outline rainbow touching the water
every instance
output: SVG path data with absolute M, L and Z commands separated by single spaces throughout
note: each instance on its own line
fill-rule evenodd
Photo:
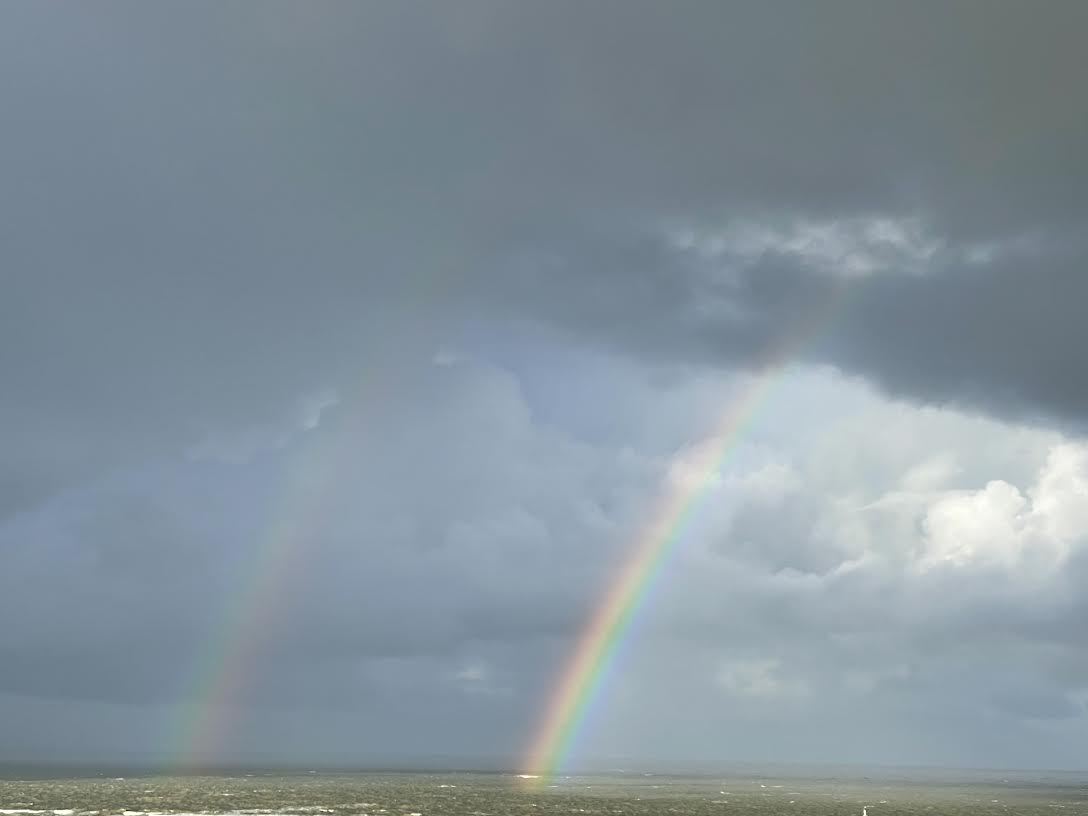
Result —
M 335 438 L 309 439 L 288 467 L 279 498 L 272 508 L 267 528 L 243 563 L 236 592 L 224 601 L 214 627 L 196 657 L 191 671 L 183 678 L 182 689 L 192 702 L 181 706 L 179 718 L 167 725 L 167 768 L 196 768 L 214 765 L 229 751 L 229 742 L 238 732 L 246 697 L 259 680 L 255 671 L 262 655 L 275 646 L 279 627 L 290 617 L 290 584 L 304 566 L 308 551 L 322 530 L 346 457 L 351 457 L 351 447 L 337 446 Z M 312 409 L 316 411 L 303 425 L 303 432 L 313 431 L 319 424 L 324 409 L 341 403 L 363 406 L 381 403 L 384 391 L 395 386 L 395 373 L 371 362 L 363 367 L 367 377 L 342 400 L 337 390 L 318 393 Z M 417 290 L 423 304 L 439 304 L 457 275 L 430 278 Z
M 721 468 L 738 447 L 761 406 L 792 367 L 800 349 L 812 342 L 819 329 L 827 325 L 832 303 L 826 311 L 818 309 L 805 324 L 769 353 L 746 390 L 729 406 L 706 442 L 684 456 L 685 470 L 695 477 L 671 480 L 631 545 L 631 554 L 605 592 L 585 626 L 545 708 L 526 755 L 525 772 L 518 777 L 536 786 L 563 770 L 591 713 L 596 709 L 624 644 L 630 639 L 634 625 L 653 588 L 679 545 L 704 499 L 715 485 Z
M 330 483 L 338 468 L 337 454 L 324 439 L 309 440 L 290 465 L 264 532 L 248 555 L 241 557 L 236 591 L 226 598 L 217 615 L 215 627 L 197 655 L 190 673 L 183 679 L 185 691 L 194 702 L 182 706 L 179 721 L 170 728 L 167 764 L 172 768 L 201 768 L 216 764 L 238 730 L 246 696 L 258 679 L 254 671 L 264 653 L 275 644 L 278 632 L 289 612 L 294 594 L 288 591 L 293 578 L 304 564 L 309 542 L 320 532 L 328 501 Z M 319 414 L 303 428 L 306 432 L 317 426 Z M 328 398 L 319 408 L 336 404 L 335 396 Z

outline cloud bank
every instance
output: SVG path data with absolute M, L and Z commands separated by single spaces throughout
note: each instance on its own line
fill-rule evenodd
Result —
M 1083 602 L 1088 381 L 1081 373 L 1088 176 L 1083 4 L 956 3 L 938 9 L 887 4 L 554 3 L 531 7 L 478 3 L 105 6 L 89 11 L 12 4 L 0 26 L 0 100 L 6 113 L 0 200 L 0 620 L 0 756 L 175 756 L 183 724 L 207 716 L 195 674 L 214 639 L 232 625 L 253 649 L 215 760 L 348 761 L 427 756 L 507 762 L 521 750 L 562 657 L 659 493 L 786 337 L 808 338 L 708 498 L 579 753 L 584 759 L 827 759 L 1068 766 L 1083 752 Z M 255 639 L 232 602 L 257 588 L 268 591 Z

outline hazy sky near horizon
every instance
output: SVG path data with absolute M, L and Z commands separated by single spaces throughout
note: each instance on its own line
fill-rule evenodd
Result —
M 1039 767 L 1081 767 L 1088 748 L 1088 191 L 1088 5 L 1078 2 L 608 2 L 4 4 L 0 19 L 0 758 L 172 758 L 198 747 L 208 761 L 370 762 L 425 755 L 465 762 L 520 757 L 564 658 L 659 497 L 758 378 L 769 349 L 805 337 L 717 477 L 644 614 L 574 759 L 836 761 Z

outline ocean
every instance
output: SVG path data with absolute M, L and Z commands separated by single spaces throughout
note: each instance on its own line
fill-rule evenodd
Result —
M 623 771 L 540 780 L 520 778 L 516 773 L 442 772 L 380 772 L 249 770 L 207 775 L 156 775 L 136 770 L 11 765 L 0 767 L 0 816 L 160 816 L 164 814 L 211 814 L 231 816 L 535 816 L 546 814 L 654 815 L 709 814 L 716 816 L 815 814 L 862 816 L 896 816 L 900 814 L 1000 816 L 1027 814 L 1066 816 L 1088 812 L 1088 774 L 1072 772 L 981 771 L 844 767 L 734 768 L 694 775 Z

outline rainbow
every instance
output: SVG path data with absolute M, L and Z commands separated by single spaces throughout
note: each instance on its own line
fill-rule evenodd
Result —
M 303 565 L 302 560 L 326 510 L 330 485 L 337 466 L 337 455 L 326 440 L 319 438 L 300 442 L 301 451 L 291 463 L 263 535 L 257 541 L 250 558 L 242 559 L 235 592 L 226 597 L 217 615 L 215 627 L 196 656 L 191 670 L 183 679 L 185 693 L 192 702 L 181 705 L 178 722 L 170 728 L 168 755 L 164 758 L 168 769 L 199 769 L 215 765 L 231 735 L 237 732 L 246 694 L 254 682 L 253 669 L 264 652 L 274 644 L 277 630 L 290 610 L 284 599 L 293 577 Z
M 696 478 L 671 480 L 631 546 L 630 554 L 591 615 L 555 685 L 525 755 L 524 772 L 518 776 L 535 786 L 563 771 L 592 712 L 599 706 L 601 695 L 617 665 L 619 655 L 653 589 L 684 537 L 701 504 L 717 481 L 720 470 L 738 446 L 767 397 L 793 367 L 799 351 L 829 322 L 828 316 L 834 303 L 828 303 L 792 334 L 767 354 L 749 386 L 727 409 L 706 442 L 684 456 L 686 467 Z
M 617 658 L 652 590 L 729 455 L 735 450 L 767 396 L 791 368 L 799 350 L 817 333 L 814 329 L 827 325 L 837 297 L 817 308 L 806 323 L 767 354 L 748 388 L 730 405 L 705 444 L 689 452 L 684 461 L 697 478 L 677 480 L 666 489 L 632 545 L 631 554 L 588 621 L 552 692 L 526 755 L 524 777 L 535 782 L 556 774 L 566 763 L 617 662 Z M 238 591 L 225 601 L 215 627 L 184 681 L 189 702 L 179 707 L 181 722 L 169 729 L 172 749 L 166 759 L 168 767 L 197 767 L 214 763 L 229 734 L 237 730 L 237 719 L 259 655 L 273 643 L 277 625 L 286 613 L 282 598 L 327 508 L 327 495 L 335 479 L 340 454 L 323 441 L 313 440 L 289 472 L 282 497 L 239 582 Z

